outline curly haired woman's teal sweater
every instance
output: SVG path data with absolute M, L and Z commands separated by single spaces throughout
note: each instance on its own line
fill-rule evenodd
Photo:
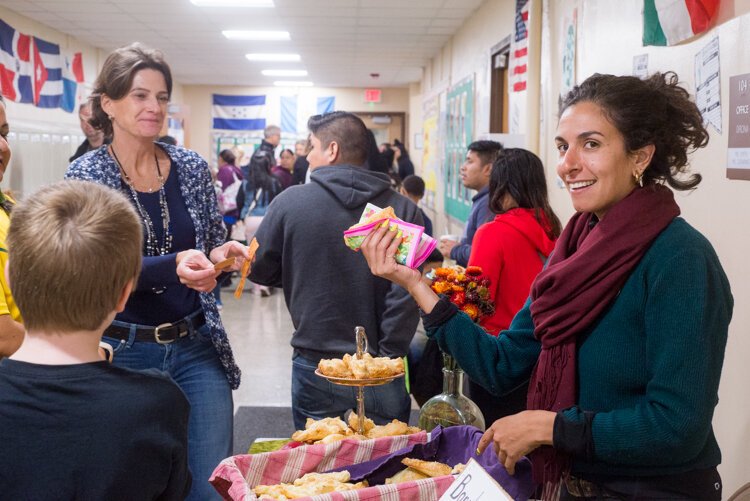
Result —
M 615 301 L 591 330 L 578 340 L 578 405 L 562 412 L 567 421 L 582 421 L 584 412 L 593 412 L 592 432 L 594 451 L 592 458 L 575 457 L 572 469 L 574 473 L 644 476 L 665 475 L 712 467 L 720 464 L 721 454 L 710 423 L 718 400 L 718 390 L 733 302 L 728 280 L 710 243 L 681 218 L 676 218 L 657 238 L 626 282 Z M 533 325 L 528 302 L 514 319 L 509 329 L 496 338 L 486 334 L 463 313 L 456 314 L 443 322 L 432 314 L 425 317 L 428 336 L 434 337 L 442 348 L 454 356 L 469 376 L 497 395 L 507 393 L 529 378 L 540 351 L 540 345 L 533 335 Z

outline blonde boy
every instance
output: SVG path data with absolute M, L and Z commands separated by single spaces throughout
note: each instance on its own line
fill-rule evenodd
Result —
M 26 334 L 21 346 L 10 359 L 0 360 L 0 491 L 8 499 L 145 499 L 184 499 L 191 482 L 186 451 L 189 404 L 180 389 L 167 377 L 157 372 L 136 372 L 115 367 L 102 360 L 97 349 L 103 331 L 123 308 L 137 279 L 141 264 L 142 228 L 129 202 L 117 192 L 93 183 L 66 181 L 42 188 L 14 208 L 8 238 L 11 255 L 8 270 L 17 304 L 23 315 Z

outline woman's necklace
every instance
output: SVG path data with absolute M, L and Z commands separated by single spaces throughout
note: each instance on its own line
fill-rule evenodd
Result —
M 148 256 L 166 255 L 172 250 L 173 237 L 170 226 L 170 218 L 165 189 L 165 180 L 161 172 L 157 155 L 154 153 L 157 171 L 157 177 L 159 184 L 159 204 L 163 227 L 163 239 L 160 246 L 157 240 L 157 237 L 153 222 L 148 213 L 141 203 L 136 190 L 132 181 L 125 171 L 115 152 L 113 145 L 110 143 L 110 149 L 124 181 L 128 188 L 141 219 L 146 233 L 146 238 L 144 244 L 144 253 Z M 153 189 L 147 191 L 151 193 Z

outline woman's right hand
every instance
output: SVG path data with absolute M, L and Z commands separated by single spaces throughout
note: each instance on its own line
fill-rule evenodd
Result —
M 360 249 L 366 259 L 372 273 L 377 276 L 387 279 L 409 290 L 421 281 L 421 274 L 418 270 L 399 264 L 395 258 L 398 247 L 402 240 L 394 229 L 392 231 L 387 224 L 370 232 L 364 240 Z
M 415 300 L 418 306 L 426 313 L 430 313 L 439 299 L 439 298 L 427 283 L 423 281 L 421 272 L 398 263 L 395 258 L 398 247 L 402 239 L 397 236 L 397 231 L 390 231 L 389 226 L 385 225 L 370 232 L 364 240 L 360 250 L 365 257 L 372 273 L 377 276 L 385 278 L 406 289 Z

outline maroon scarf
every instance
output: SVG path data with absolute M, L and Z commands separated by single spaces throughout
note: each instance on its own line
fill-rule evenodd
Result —
M 603 219 L 594 225 L 595 217 L 592 213 L 578 213 L 573 216 L 558 239 L 548 265 L 538 276 L 531 288 L 531 311 L 537 339 L 541 341 L 542 349 L 530 381 L 527 403 L 529 409 L 557 411 L 571 407 L 576 404 L 576 341 L 580 335 L 590 329 L 614 300 L 627 279 L 655 239 L 680 213 L 671 190 L 661 185 L 644 188 L 637 188 L 608 211 Z M 535 481 L 546 484 L 544 488 L 556 486 L 568 464 L 567 458 L 558 453 L 551 447 L 540 447 L 531 456 Z

